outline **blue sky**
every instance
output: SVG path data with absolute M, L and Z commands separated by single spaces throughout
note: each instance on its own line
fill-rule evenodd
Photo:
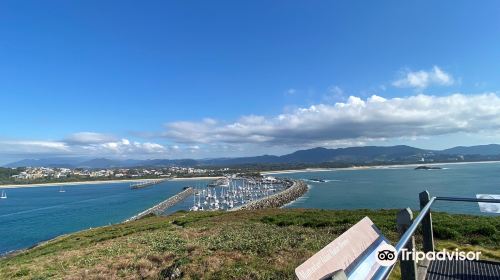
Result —
M 500 4 L 495 1 L 482 1 L 481 5 L 466 1 L 146 1 L 1 1 L 0 11 L 0 163 L 20 158 L 76 155 L 142 158 L 205 157 L 250 155 L 264 153 L 281 154 L 298 149 L 319 146 L 381 145 L 406 144 L 426 148 L 435 148 L 500 142 L 500 121 L 495 108 L 498 104 L 500 47 Z

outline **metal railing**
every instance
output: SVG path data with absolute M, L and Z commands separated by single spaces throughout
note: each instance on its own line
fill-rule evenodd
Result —
M 435 201 L 446 201 L 475 202 L 496 203 L 500 203 L 500 199 L 489 199 L 473 198 L 451 197 L 431 197 L 427 202 L 422 208 L 418 216 L 414 219 L 412 223 L 407 230 L 403 234 L 398 242 L 395 247 L 396 251 L 396 255 L 398 259 L 403 249 L 411 239 L 416 231 L 419 225 L 427 218 L 430 224 L 427 228 L 423 228 L 424 234 L 424 243 L 433 244 L 432 229 L 432 221 L 430 217 L 430 211 L 431 207 Z M 394 265 L 390 266 L 383 266 L 379 268 L 372 279 L 379 280 L 385 280 L 389 275 L 394 267 Z M 420 201 L 422 207 L 422 198 L 428 196 L 428 192 L 426 191 L 420 194 Z M 413 279 L 417 279 L 416 275 L 414 275 Z M 432 244 L 431 248 L 434 249 Z M 401 276 L 404 278 L 404 275 Z

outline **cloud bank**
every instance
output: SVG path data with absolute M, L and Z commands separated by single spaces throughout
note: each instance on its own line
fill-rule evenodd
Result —
M 156 143 L 148 142 L 131 141 L 125 138 L 118 139 L 111 135 L 92 132 L 80 132 L 71 135 L 60 141 L 22 141 L 0 140 L 0 153 L 14 155 L 67 155 L 120 156 L 131 156 L 160 155 L 165 153 L 169 150 L 164 146 Z
M 298 109 L 293 112 L 270 117 L 251 115 L 242 117 L 236 122 L 225 123 L 212 119 L 207 119 L 197 122 L 178 121 L 166 124 L 166 130 L 162 135 L 169 140 L 186 144 L 209 144 L 214 143 L 276 145 L 311 146 L 338 141 L 363 141 L 373 139 L 382 139 L 402 137 L 431 136 L 462 132 L 473 133 L 484 131 L 498 131 L 500 127 L 500 98 L 494 93 L 471 95 L 456 94 L 440 97 L 421 94 L 402 98 L 394 98 L 388 99 L 374 95 L 366 99 L 352 96 L 345 102 L 339 102 L 332 105 L 320 104 Z
M 8 140 L 0 139 L 0 155 L 12 155 L 18 157 L 34 156 L 77 155 L 105 157 L 154 158 L 213 157 L 261 154 L 265 151 L 269 153 L 288 152 L 296 149 L 319 146 L 332 147 L 365 145 L 387 141 L 399 141 L 403 139 L 420 139 L 464 133 L 479 135 L 500 135 L 500 97 L 495 92 L 472 95 L 456 94 L 445 96 L 434 96 L 422 94 L 397 98 L 384 98 L 376 95 L 363 99 L 359 97 L 351 96 L 344 102 L 318 104 L 271 116 L 248 115 L 231 122 L 208 118 L 197 121 L 179 121 L 167 123 L 163 131 L 146 141 L 134 141 L 104 133 L 88 132 L 77 132 L 57 141 Z

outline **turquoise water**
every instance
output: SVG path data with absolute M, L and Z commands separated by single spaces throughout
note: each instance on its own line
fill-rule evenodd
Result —
M 66 193 L 59 193 L 59 187 L 20 188 L 7 190 L 8 199 L 0 200 L 0 254 L 13 250 L 25 248 L 60 235 L 86 229 L 120 222 L 154 205 L 179 192 L 187 185 L 199 186 L 209 181 L 170 181 L 139 190 L 129 190 L 129 183 L 119 183 L 95 185 L 78 185 L 65 187 Z M 475 197 L 477 193 L 500 194 L 500 163 L 479 163 L 459 165 L 441 165 L 446 169 L 438 170 L 415 170 L 411 167 L 385 168 L 357 170 L 339 170 L 323 172 L 303 172 L 275 175 L 276 176 L 302 179 L 317 178 L 329 180 L 325 183 L 307 182 L 312 187 L 304 196 L 286 207 L 297 208 L 353 209 L 364 208 L 376 209 L 387 208 L 406 208 L 418 209 L 418 193 L 428 189 L 433 196 L 456 196 Z M 480 214 L 477 203 L 443 202 L 436 202 L 433 210 L 457 213 Z M 166 215 L 182 209 L 185 210 L 192 206 L 192 196 L 167 210 Z
M 14 250 L 29 247 L 39 242 L 53 238 L 59 235 L 95 227 L 121 222 L 181 191 L 184 186 L 200 184 L 204 181 L 169 181 L 160 184 L 138 190 L 131 190 L 128 183 L 117 183 L 93 185 L 83 185 L 65 186 L 65 193 L 59 193 L 59 186 L 26 188 L 6 189 L 8 199 L 0 199 L 0 254 Z M 179 205 L 169 211 L 180 210 Z
M 282 174 L 274 176 L 305 179 L 318 178 L 329 180 L 326 184 L 308 181 L 311 189 L 301 198 L 286 207 L 294 208 L 356 209 L 363 208 L 377 209 L 388 208 L 404 208 L 409 207 L 413 209 L 419 209 L 418 195 L 421 191 L 428 190 L 432 196 L 448 196 L 475 197 L 477 193 L 490 194 L 500 194 L 500 163 L 476 163 L 472 164 L 457 164 L 439 165 L 445 169 L 437 170 L 414 170 L 414 167 L 399 167 L 353 170 L 339 170 L 323 172 L 302 172 L 290 174 Z M 453 213 L 480 214 L 478 203 L 453 202 L 437 201 L 431 209 Z

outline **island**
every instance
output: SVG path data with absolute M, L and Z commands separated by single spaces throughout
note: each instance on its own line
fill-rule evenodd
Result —
M 416 170 L 435 170 L 442 169 L 441 167 L 435 166 L 419 166 L 414 169 Z

